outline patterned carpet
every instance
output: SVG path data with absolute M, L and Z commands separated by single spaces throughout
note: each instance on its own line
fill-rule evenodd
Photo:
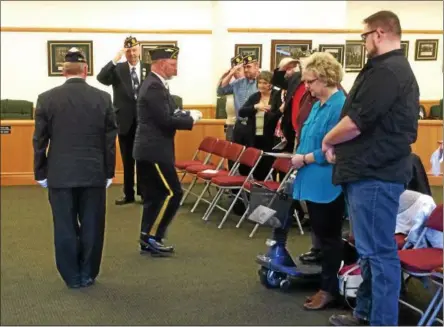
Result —
M 36 187 L 2 187 L 1 195 L 1 325 L 275 325 L 327 325 L 330 314 L 346 311 L 334 309 L 318 312 L 306 312 L 302 307 L 306 297 L 316 291 L 316 286 L 302 284 L 288 292 L 267 290 L 258 282 L 257 267 L 254 261 L 256 254 L 265 250 L 264 240 L 270 235 L 270 230 L 262 227 L 252 240 L 247 237 L 253 225 L 246 223 L 239 230 L 234 227 L 237 219 L 229 220 L 221 231 L 215 225 L 222 215 L 214 215 L 209 223 L 204 223 L 200 218 L 205 207 L 192 214 L 188 213 L 190 205 L 186 203 L 173 223 L 167 241 L 176 245 L 177 253 L 173 258 L 153 258 L 139 255 L 137 243 L 141 206 L 137 204 L 116 208 L 114 201 L 120 194 L 120 186 L 112 186 L 108 192 L 107 222 L 104 253 L 101 272 L 96 285 L 87 289 L 73 290 L 67 289 L 56 271 L 54 259 L 52 218 L 45 190 Z M 308 249 L 310 240 L 309 233 L 302 236 L 294 229 L 291 235 L 289 247 L 292 253 L 298 254 Z M 418 317 L 407 312 L 402 317 L 402 324 L 416 324 Z

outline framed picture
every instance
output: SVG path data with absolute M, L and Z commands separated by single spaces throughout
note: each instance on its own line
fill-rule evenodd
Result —
M 365 59 L 365 47 L 363 41 L 346 41 L 345 52 L 345 72 L 358 72 L 364 67 Z
M 343 66 L 344 66 L 344 53 L 345 47 L 344 45 L 336 44 L 320 44 L 319 47 L 319 51 L 324 52 L 328 52 L 334 56 L 339 63 Z
M 141 55 L 141 61 L 144 63 L 151 64 L 152 61 L 149 52 L 150 49 L 160 46 L 176 46 L 177 48 L 177 41 L 140 41 Z
M 294 58 L 299 57 L 300 52 L 304 52 L 308 50 L 311 50 L 312 46 L 312 40 L 272 40 L 271 47 L 271 53 L 270 70 L 273 71 L 278 65 L 281 60 L 286 57 L 290 57 Z
M 70 49 L 74 47 L 81 51 L 85 57 L 88 65 L 88 76 L 92 76 L 94 74 L 93 65 L 93 41 L 71 41 L 55 40 L 47 41 L 48 57 L 48 76 L 52 77 L 57 76 L 62 76 L 63 67 L 64 59 L 66 54 Z
M 401 48 L 403 51 L 405 57 L 408 58 L 409 50 L 409 41 L 401 41 Z
M 262 65 L 262 44 L 235 44 L 235 51 L 234 56 L 235 56 L 241 53 L 242 57 L 250 55 L 254 55 L 258 58 L 259 67 L 263 66 Z
M 416 39 L 415 54 L 415 61 L 433 61 L 437 60 L 438 45 L 439 41 L 438 39 L 418 39 L 417 41 Z

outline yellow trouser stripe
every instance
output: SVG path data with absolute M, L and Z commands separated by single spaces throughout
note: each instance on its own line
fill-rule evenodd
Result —
M 160 210 L 158 215 L 155 220 L 153 225 L 150 230 L 149 235 L 154 236 L 156 235 L 159 225 L 163 218 L 167 207 L 170 200 L 173 196 L 174 194 L 167 182 L 165 178 L 158 165 L 159 164 L 155 164 L 155 166 L 162 181 L 168 192 L 169 193 L 164 201 L 162 208 Z

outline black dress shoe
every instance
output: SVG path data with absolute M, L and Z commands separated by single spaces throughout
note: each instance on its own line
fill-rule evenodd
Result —
M 81 284 L 82 287 L 88 287 L 94 284 L 95 282 L 95 280 L 91 278 L 85 278 L 87 279 L 82 279 Z
M 303 254 L 299 256 L 300 261 L 307 263 L 320 263 L 322 258 L 322 254 L 320 250 L 314 249 L 312 249 L 308 252 Z
M 116 200 L 115 203 L 117 205 L 123 205 L 133 203 L 135 202 L 135 199 L 133 198 L 122 197 L 122 198 Z
M 75 283 L 73 284 L 67 284 L 67 287 L 71 289 L 77 289 L 81 287 L 81 283 Z
M 148 248 L 151 253 L 164 254 L 170 254 L 174 252 L 174 247 L 172 246 L 168 246 L 164 245 L 161 241 L 158 241 L 151 237 L 147 239 L 140 239 L 140 244 L 145 247 Z

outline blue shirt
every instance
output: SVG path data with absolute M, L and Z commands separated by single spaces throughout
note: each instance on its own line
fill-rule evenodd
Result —
M 236 118 L 239 118 L 238 113 L 247 100 L 250 96 L 258 91 L 257 84 L 255 79 L 251 80 L 244 78 L 240 78 L 227 85 L 224 87 L 218 87 L 217 92 L 218 95 L 223 95 L 234 94 L 234 105 L 236 114 Z
M 320 100 L 314 104 L 310 113 L 302 128 L 300 142 L 297 148 L 296 154 L 308 154 L 313 152 L 315 161 L 314 163 L 304 166 L 297 171 L 296 177 L 293 186 L 293 198 L 297 200 L 305 200 L 317 203 L 329 203 L 336 199 L 342 191 L 341 186 L 333 185 L 332 180 L 333 166 L 327 162 L 324 154 L 322 151 L 322 141 L 324 137 L 339 121 L 342 108 L 346 98 L 342 91 L 336 91 L 321 107 Z

